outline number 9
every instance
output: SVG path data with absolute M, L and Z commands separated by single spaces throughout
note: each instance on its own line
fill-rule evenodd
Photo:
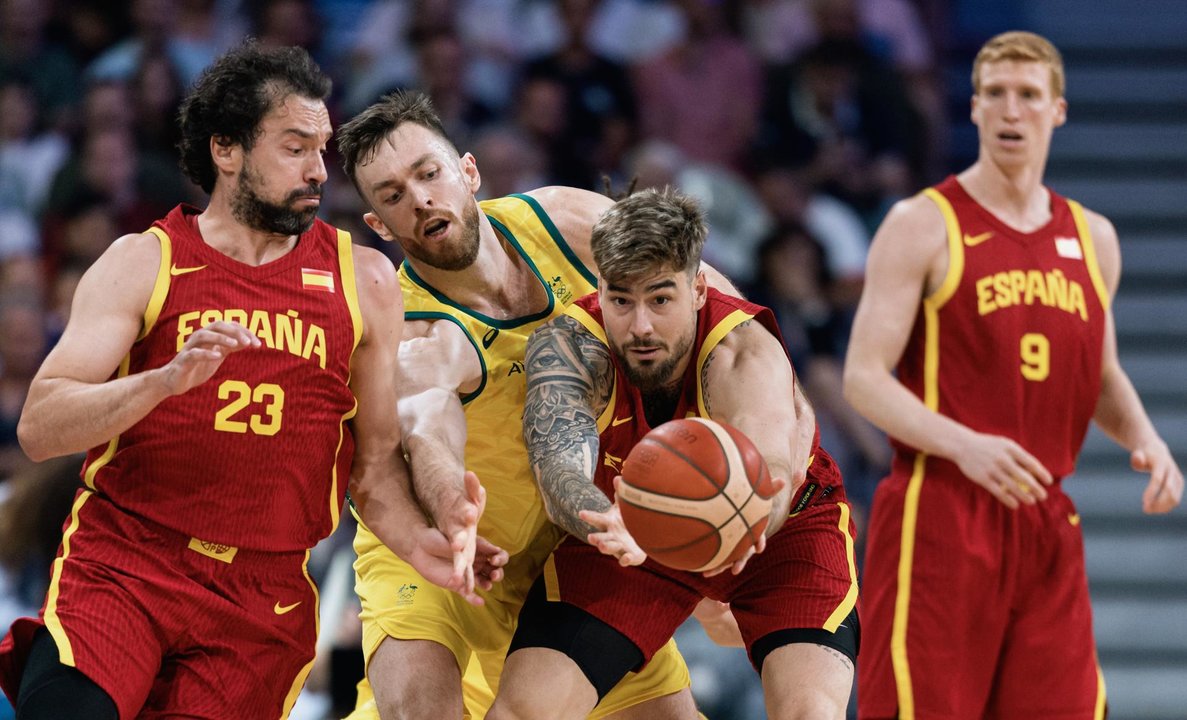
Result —
M 1028 333 L 1022 336 L 1020 346 L 1020 353 L 1022 362 L 1021 373 L 1028 380 L 1037 382 L 1044 381 L 1050 374 L 1050 342 L 1042 333 Z

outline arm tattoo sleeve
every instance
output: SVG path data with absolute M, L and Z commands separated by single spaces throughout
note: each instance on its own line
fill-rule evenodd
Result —
M 610 499 L 593 483 L 599 455 L 599 440 L 596 419 L 608 402 L 612 391 L 613 371 L 608 349 L 573 319 L 561 316 L 536 330 L 528 342 L 526 355 L 527 393 L 523 418 L 524 437 L 532 470 L 550 518 L 563 529 L 582 540 L 596 529 L 579 519 L 580 510 L 603 512 L 611 507 Z

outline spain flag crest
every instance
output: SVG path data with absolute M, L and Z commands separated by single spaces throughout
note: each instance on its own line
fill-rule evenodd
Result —
M 333 273 L 329 271 L 305 268 L 301 268 L 302 285 L 303 289 L 321 291 L 335 293 L 335 285 Z

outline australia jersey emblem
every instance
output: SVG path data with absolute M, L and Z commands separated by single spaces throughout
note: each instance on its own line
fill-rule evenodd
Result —
M 402 606 L 410 605 L 413 601 L 415 595 L 418 589 L 417 585 L 409 583 L 405 583 L 398 588 L 397 593 L 397 605 Z
M 550 280 L 548 284 L 554 295 L 562 304 L 569 304 L 573 298 L 573 294 L 568 288 L 560 276 L 555 276 Z

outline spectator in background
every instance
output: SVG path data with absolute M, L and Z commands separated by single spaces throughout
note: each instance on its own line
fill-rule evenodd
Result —
M 69 152 L 69 145 L 62 135 L 52 132 L 39 133 L 39 111 L 31 84 L 12 78 L 0 81 L 0 210 L 14 211 L 24 216 L 26 222 L 32 222 L 41 212 L 54 175 L 66 160 Z M 0 237 L 0 245 L 6 244 L 6 238 Z
M 36 464 L 26 461 L 19 471 L 0 486 L 3 490 L 3 499 L 0 503 L 0 624 L 9 624 L 18 617 L 36 612 L 47 589 L 51 565 L 61 540 L 63 522 L 69 515 L 75 494 L 81 485 L 79 476 L 83 455 L 69 455 Z
M 64 127 L 80 93 L 80 83 L 76 64 L 67 49 L 50 42 L 47 33 L 47 25 L 52 4 L 41 0 L 0 0 L 0 83 L 15 79 L 28 84 L 47 123 L 50 127 Z
M 543 76 L 525 79 L 518 87 L 514 118 L 514 126 L 525 135 L 546 159 L 545 178 L 547 184 L 556 184 L 588 189 L 595 187 L 596 178 L 586 159 L 580 156 L 574 148 L 565 145 L 567 94 L 565 87 L 558 80 Z
M 565 127 L 560 142 L 587 164 L 593 180 L 620 166 L 634 138 L 637 109 L 630 79 L 624 67 L 603 57 L 589 45 L 590 25 L 601 0 L 561 0 L 557 11 L 563 24 L 565 41 L 557 51 L 527 63 L 523 74 L 528 79 L 542 77 L 559 82 L 566 91 Z
M 438 109 L 442 123 L 451 138 L 455 138 L 459 147 L 468 148 L 472 143 L 476 133 L 494 120 L 495 115 L 492 109 L 470 95 L 465 85 L 465 77 L 468 64 L 468 51 L 455 31 L 448 29 L 428 31 L 415 39 L 419 76 L 418 86 L 432 99 L 434 107 Z
M 722 167 L 691 161 L 674 145 L 659 140 L 642 143 L 632 154 L 627 178 L 636 178 L 638 188 L 653 188 L 661 190 L 666 186 L 677 188 L 696 199 L 708 218 L 708 236 L 703 253 L 706 261 L 742 286 L 754 280 L 754 260 L 756 248 L 771 228 L 771 217 L 750 185 L 740 176 Z
M 762 89 L 761 72 L 757 58 L 727 26 L 721 6 L 711 0 L 679 0 L 678 5 L 686 20 L 687 31 L 683 40 L 664 54 L 637 66 L 635 76 L 642 134 L 645 139 L 665 140 L 674 144 L 692 159 L 735 169 L 741 169 L 757 128 Z
M 312 0 L 256 0 L 244 4 L 249 22 L 249 31 L 262 46 L 276 48 L 290 46 L 303 48 L 319 61 L 319 51 L 321 43 L 320 22 Z
M 519 131 L 512 126 L 502 125 L 489 128 L 480 133 L 474 142 L 472 151 L 475 156 L 482 158 L 482 184 L 477 195 L 480 200 L 505 196 L 545 185 L 543 178 L 545 163 L 544 155 Z
M 803 173 L 789 167 L 775 165 L 761 172 L 756 180 L 756 189 L 777 224 L 792 225 L 803 225 L 814 239 L 822 245 L 831 281 L 829 299 L 835 309 L 847 317 L 851 316 L 857 305 L 863 285 L 870 234 L 861 218 L 853 208 L 835 197 L 815 191 L 805 178 Z
M 129 85 L 138 145 L 142 151 L 158 156 L 171 156 L 180 138 L 177 115 L 184 92 L 183 80 L 167 54 L 154 53 L 142 56 Z
M 912 188 L 911 159 L 916 139 L 913 134 L 914 116 L 896 76 L 856 43 L 844 40 L 828 40 L 807 51 L 796 64 L 774 68 L 768 71 L 762 129 L 756 149 L 763 158 L 806 170 L 810 183 L 849 202 L 866 216 L 868 226 L 877 223 L 888 201 L 903 196 Z
M 130 81 L 145 57 L 163 52 L 177 69 L 187 86 L 195 80 L 200 72 L 214 59 L 215 50 L 213 46 L 194 42 L 190 39 L 179 39 L 175 33 L 179 12 L 179 0 L 133 0 L 129 10 L 134 33 L 103 52 L 86 69 L 86 77 L 92 81 Z
M 16 428 L 30 383 L 47 351 L 44 310 L 40 301 L 40 293 L 36 294 L 12 290 L 0 295 L 0 479 L 9 478 L 14 471 L 28 463 L 18 444 Z

